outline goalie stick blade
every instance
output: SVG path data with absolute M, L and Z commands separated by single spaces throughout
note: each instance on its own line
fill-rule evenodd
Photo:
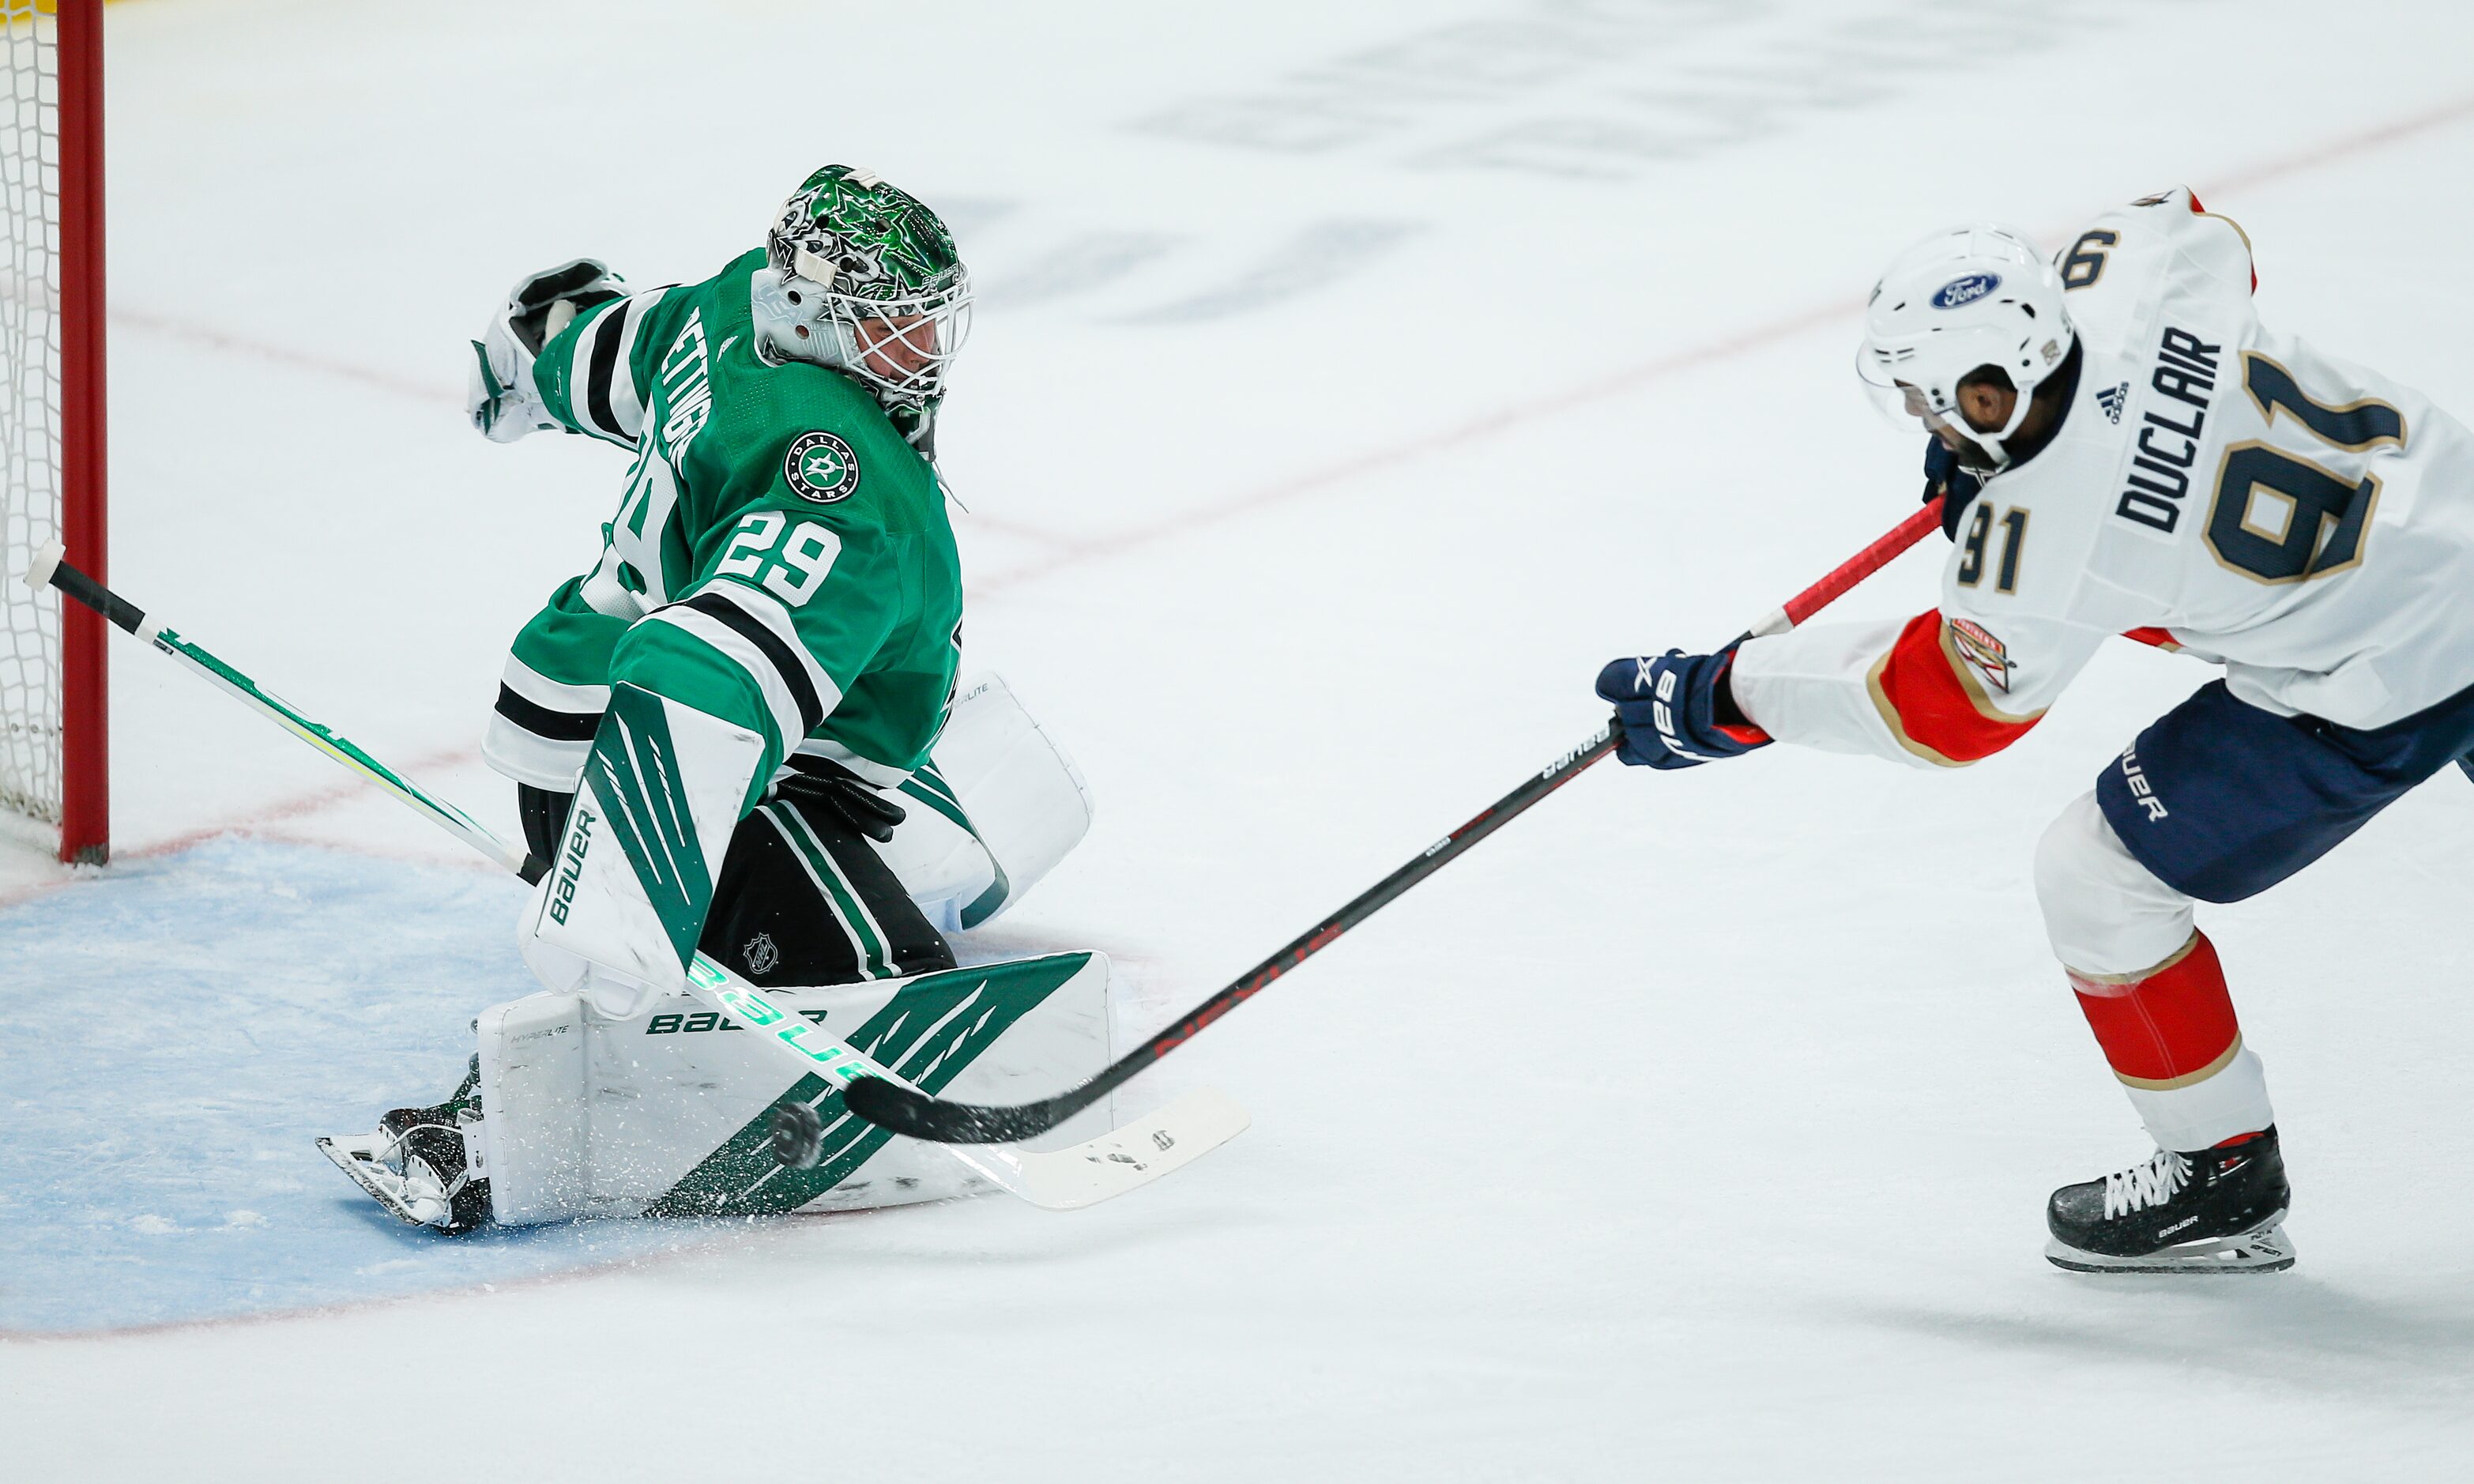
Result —
M 1244 1107 L 1217 1089 L 1200 1088 L 1087 1142 L 1049 1153 L 949 1145 L 954 1154 L 1013 1195 L 1048 1210 L 1073 1210 L 1098 1204 L 1152 1182 L 1204 1156 L 1248 1129 L 1251 1119 Z

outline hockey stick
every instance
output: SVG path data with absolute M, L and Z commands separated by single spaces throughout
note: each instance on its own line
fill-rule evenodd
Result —
M 862 1119 L 918 1139 L 948 1144 L 1006 1143 L 1032 1137 L 1079 1111 L 1172 1052 L 1227 1012 L 1614 750 L 1619 737 L 1612 718 L 1588 742 L 1555 760 L 1517 788 L 1086 1083 L 1046 1100 L 1012 1106 L 974 1105 L 936 1099 L 890 1081 L 861 1080 L 845 1088 L 845 1106 Z M 1809 618 L 1939 526 L 1942 500 L 1938 497 L 1734 641 L 1784 632 Z
M 996 1186 L 1046 1209 L 1074 1209 L 1121 1195 L 1185 1165 L 1244 1131 L 1249 1121 L 1244 1109 L 1216 1090 L 1198 1089 L 1131 1123 L 1084 1143 L 1054 1152 L 945 1150 Z M 339 762 L 529 884 L 546 875 L 546 864 L 497 836 L 459 808 L 429 794 L 343 737 L 263 690 L 255 680 L 169 628 L 63 560 L 63 549 L 57 542 L 40 552 L 25 577 L 31 588 L 54 587 Z M 747 1030 L 758 1032 L 800 1069 L 844 1089 L 862 1078 L 923 1095 L 861 1052 L 829 1036 L 700 952 L 687 967 L 687 987 L 696 998 Z

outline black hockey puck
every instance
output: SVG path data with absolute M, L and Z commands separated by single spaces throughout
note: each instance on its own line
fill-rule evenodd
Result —
M 775 1107 L 771 1118 L 769 1147 L 778 1163 L 790 1168 L 806 1169 L 815 1167 L 821 1156 L 822 1121 L 814 1108 L 804 1103 L 786 1103 Z

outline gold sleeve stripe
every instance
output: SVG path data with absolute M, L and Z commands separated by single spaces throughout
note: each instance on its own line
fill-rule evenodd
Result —
M 2225 1051 L 2206 1066 L 2185 1075 L 2169 1079 L 2146 1079 L 2116 1072 L 2117 1079 L 2125 1085 L 2150 1091 L 2172 1090 L 2193 1085 L 2211 1078 L 2225 1069 L 2244 1047 L 2242 1039 L 2238 1034 Z
M 2200 940 L 2195 929 L 2180 948 L 2154 965 L 2128 974 L 2098 974 L 2089 973 L 2065 965 L 2065 971 L 2074 986 L 2087 992 L 2102 993 L 2100 986 L 2130 985 L 2169 970 L 2188 958 Z

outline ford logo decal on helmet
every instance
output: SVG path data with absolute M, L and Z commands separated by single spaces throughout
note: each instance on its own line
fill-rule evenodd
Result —
M 2001 276 L 1991 273 L 1975 273 L 1951 280 L 1934 293 L 1928 303 L 1933 308 L 1946 310 L 1961 306 L 1986 296 L 1998 289 L 2001 281 Z

